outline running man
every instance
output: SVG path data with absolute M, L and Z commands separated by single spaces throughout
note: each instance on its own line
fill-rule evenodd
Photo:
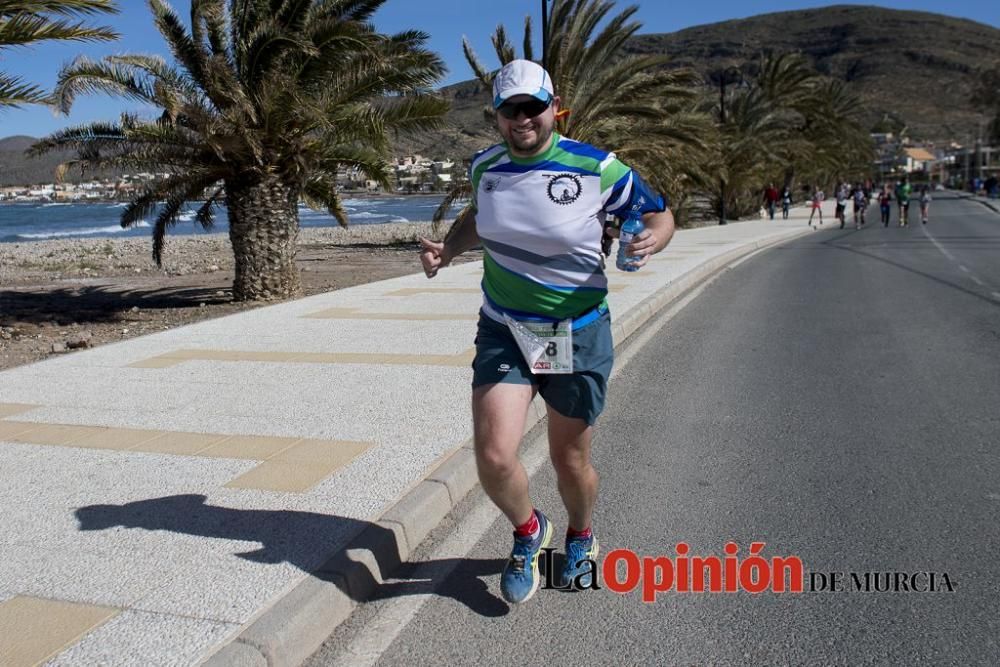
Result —
M 865 223 L 865 214 L 868 202 L 867 194 L 865 192 L 861 183 L 857 183 L 852 193 L 855 228 L 860 229 Z
M 599 479 L 590 458 L 593 427 L 604 406 L 606 385 L 614 359 L 602 251 L 606 215 L 625 216 L 628 211 L 641 212 L 645 230 L 627 248 L 641 266 L 669 243 L 674 231 L 674 219 L 661 197 L 615 155 L 559 135 L 553 130 L 560 105 L 548 73 L 533 61 L 515 60 L 500 69 L 493 83 L 493 101 L 502 142 L 475 155 L 471 167 L 472 199 L 469 213 L 459 218 L 442 244 L 421 239 L 421 261 L 427 277 L 432 278 L 456 256 L 480 243 L 484 247 L 483 304 L 480 312 L 473 364 L 472 405 L 476 462 L 482 488 L 514 526 L 513 550 L 501 576 L 501 594 L 510 603 L 526 602 L 539 587 L 538 556 L 551 540 L 554 528 L 547 517 L 532 505 L 527 474 L 517 455 L 526 417 L 533 396 L 540 392 L 547 405 L 549 450 L 568 517 L 565 564 L 559 581 L 582 589 L 596 583 L 588 563 L 597 557 L 599 547 L 591 526 Z
M 928 185 L 923 185 L 921 188 L 919 201 L 921 214 L 922 224 L 926 225 L 929 218 L 929 205 L 932 199 Z
M 809 220 L 807 224 L 812 227 L 813 216 L 818 212 L 819 214 L 819 224 L 822 225 L 823 221 L 822 204 L 825 199 L 825 193 L 817 186 L 816 186 L 812 196 L 812 208 Z
M 912 189 L 905 176 L 896 186 L 895 193 L 899 215 L 899 226 L 902 227 L 908 224 L 909 199 L 912 191 Z
M 840 221 L 840 229 L 844 228 L 846 220 L 846 208 L 848 196 L 846 185 L 843 183 L 839 183 L 836 188 L 835 197 L 836 204 L 835 213 L 835 218 Z
M 887 184 L 884 184 L 878 196 L 878 201 L 880 209 L 881 220 L 884 227 L 888 227 L 889 223 L 891 208 L 892 195 Z

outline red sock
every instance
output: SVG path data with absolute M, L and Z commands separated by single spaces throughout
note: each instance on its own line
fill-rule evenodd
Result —
M 592 531 L 590 527 L 587 528 L 581 531 L 576 530 L 571 527 L 567 527 L 567 539 L 588 539 L 592 537 Z
M 519 526 L 515 526 L 515 534 L 520 537 L 533 537 L 540 529 L 540 527 L 537 515 L 533 509 L 531 517 L 527 522 Z

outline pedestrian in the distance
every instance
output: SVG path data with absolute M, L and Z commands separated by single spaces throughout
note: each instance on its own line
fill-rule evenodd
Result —
M 926 225 L 929 219 L 929 205 L 932 199 L 930 192 L 929 186 L 925 184 L 921 188 L 919 202 L 920 200 L 920 207 L 922 224 Z
M 770 182 L 764 193 L 764 200 L 768 213 L 769 219 L 773 220 L 775 215 L 775 211 L 779 198 L 779 193 L 773 183 Z
M 821 207 L 823 202 L 825 199 L 825 193 L 817 186 L 816 186 L 812 195 L 812 208 L 809 220 L 807 224 L 812 227 L 813 216 L 818 212 L 819 214 L 819 224 L 823 225 L 823 215 Z
M 792 203 L 792 195 L 789 187 L 785 186 L 782 191 L 781 195 L 782 215 L 783 220 L 788 220 L 790 207 Z

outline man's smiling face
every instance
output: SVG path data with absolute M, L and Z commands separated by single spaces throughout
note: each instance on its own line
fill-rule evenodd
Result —
M 507 100 L 497 111 L 498 127 L 512 154 L 518 157 L 531 157 L 541 153 L 548 148 L 549 141 L 554 131 L 555 115 L 559 111 L 560 97 L 554 97 L 549 105 L 529 95 L 516 95 Z

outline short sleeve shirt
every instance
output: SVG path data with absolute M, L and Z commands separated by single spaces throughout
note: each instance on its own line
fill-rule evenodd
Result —
M 606 215 L 623 216 L 632 209 L 640 213 L 663 211 L 666 207 L 663 197 L 651 190 L 634 171 L 609 152 L 555 134 L 547 152 L 529 159 L 512 156 L 504 144 L 498 144 L 474 156 L 470 171 L 477 231 L 484 249 L 484 276 L 481 284 L 488 304 L 500 312 L 562 319 L 579 315 L 602 303 L 607 293 L 607 279 L 603 269 L 601 243 Z

